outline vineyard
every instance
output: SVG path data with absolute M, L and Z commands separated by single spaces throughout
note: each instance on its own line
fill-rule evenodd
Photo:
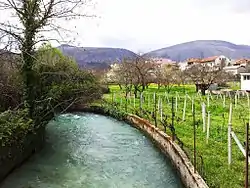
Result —
M 180 86 L 174 86 L 168 94 L 163 87 L 159 89 L 154 85 L 150 85 L 143 93 L 141 93 L 135 98 L 133 93 L 128 93 L 126 98 L 126 92 L 115 85 L 110 87 L 111 93 L 105 95 L 105 99 L 120 111 L 136 114 L 148 120 L 153 124 L 163 130 L 168 134 L 172 136 L 175 141 L 180 145 L 187 154 L 194 165 L 210 187 L 230 187 L 235 188 L 244 186 L 245 157 L 239 147 L 233 139 L 231 139 L 232 147 L 228 149 L 228 136 L 229 124 L 235 136 L 238 138 L 238 143 L 244 146 L 246 125 L 249 121 L 250 113 L 250 106 L 249 95 L 243 92 L 235 91 L 214 94 L 209 93 L 204 96 L 195 92 L 195 87 L 190 85 Z M 231 150 L 231 155 L 228 154 L 228 150 Z M 231 105 L 231 116 L 229 115 Z

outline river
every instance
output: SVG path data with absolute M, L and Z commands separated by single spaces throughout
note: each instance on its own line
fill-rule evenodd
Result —
M 46 143 L 43 149 L 30 158 L 28 161 L 6 178 L 0 187 L 3 188 L 182 188 L 183 186 L 178 175 L 177 175 L 170 162 L 151 142 L 151 141 L 136 129 L 123 122 L 118 121 L 112 118 L 99 115 L 84 113 L 78 113 L 76 114 L 66 114 L 59 116 L 48 124 L 47 129 Z

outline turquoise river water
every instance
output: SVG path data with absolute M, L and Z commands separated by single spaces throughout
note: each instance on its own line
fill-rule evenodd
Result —
M 24 164 L 20 168 L 16 170 L 1 184 L 0 188 L 182 188 L 183 186 L 179 178 L 168 159 L 151 143 L 151 141 L 136 129 L 127 124 L 105 116 L 85 113 L 79 113 L 75 114 L 67 114 L 59 116 L 54 120 L 50 122 L 47 128 L 47 140 L 44 148 L 32 157 Z

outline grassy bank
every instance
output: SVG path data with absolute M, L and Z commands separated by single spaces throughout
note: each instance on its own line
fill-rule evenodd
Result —
M 234 141 L 232 139 L 232 163 L 230 168 L 228 164 L 227 135 L 229 112 L 229 106 L 231 102 L 233 105 L 233 114 L 232 121 L 233 129 L 242 144 L 244 142 L 245 134 L 245 125 L 249 117 L 249 112 L 247 96 L 240 95 L 236 102 L 234 96 L 225 96 L 225 100 L 223 95 L 213 95 L 209 97 L 209 103 L 207 96 L 201 96 L 196 94 L 195 87 L 191 85 L 179 86 L 174 86 L 169 94 L 166 94 L 164 87 L 158 90 L 156 85 L 150 85 L 150 87 L 143 92 L 143 102 L 141 106 L 143 110 L 140 110 L 140 95 L 135 100 L 133 95 L 128 97 L 126 102 L 124 91 L 119 89 L 119 87 L 114 85 L 115 86 L 110 86 L 111 94 L 104 95 L 104 97 L 118 107 L 122 111 L 126 111 L 129 113 L 136 113 L 148 119 L 154 124 L 154 121 L 151 115 L 155 106 L 157 107 L 157 125 L 164 130 L 164 125 L 170 125 L 172 122 L 172 98 L 175 116 L 174 119 L 174 126 L 176 134 L 183 144 L 183 148 L 186 152 L 191 160 L 193 161 L 193 143 L 194 139 L 193 132 L 194 128 L 193 124 L 192 103 L 192 99 L 194 100 L 196 125 L 197 129 L 196 141 L 197 143 L 197 167 L 200 173 L 204 178 L 210 187 L 230 187 L 234 188 L 243 187 L 244 183 L 244 157 Z M 203 132 L 202 110 L 201 105 L 204 101 L 206 105 L 206 114 L 210 113 L 210 121 L 209 136 L 208 140 L 206 139 L 207 135 L 207 129 Z M 161 116 L 159 108 L 159 101 L 162 101 L 162 107 L 163 111 L 162 115 L 163 119 L 161 122 Z M 186 105 L 185 116 L 183 115 L 184 103 L 186 97 Z M 153 96 L 156 92 L 156 105 L 154 103 Z M 165 131 L 171 135 L 172 133 L 168 127 Z M 206 125 L 208 122 L 208 115 L 206 115 Z M 166 124 L 160 124 L 165 120 Z M 176 100 L 178 105 L 176 106 Z

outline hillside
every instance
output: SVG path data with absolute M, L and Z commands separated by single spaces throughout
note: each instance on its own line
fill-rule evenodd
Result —
M 144 56 L 149 57 L 169 58 L 175 61 L 184 61 L 188 58 L 202 58 L 212 56 L 220 55 L 224 55 L 228 57 L 233 59 L 244 58 L 250 58 L 250 46 L 244 45 L 237 45 L 229 42 L 216 40 L 196 40 L 198 41 L 193 41 L 180 44 L 179 44 L 165 48 L 160 49 L 144 54 Z
M 73 57 L 79 65 L 80 67 L 85 68 L 94 68 L 103 69 L 108 67 L 110 67 L 108 66 L 116 61 L 121 62 L 122 59 L 127 58 L 135 58 L 137 55 L 129 50 L 116 48 L 105 48 L 85 47 L 78 47 L 67 45 L 62 45 L 58 47 L 65 55 Z

